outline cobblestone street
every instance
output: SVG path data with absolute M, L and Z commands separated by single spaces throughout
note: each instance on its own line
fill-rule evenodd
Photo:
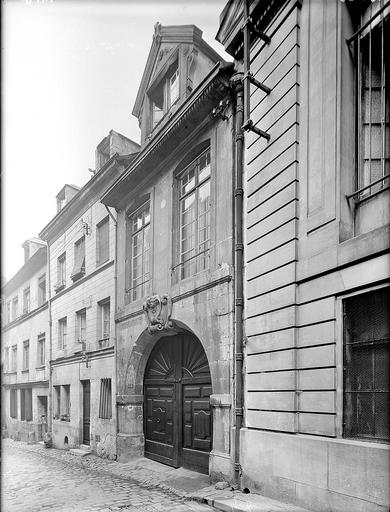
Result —
M 171 492 L 156 488 L 148 483 L 143 484 L 128 477 L 116 475 L 104 470 L 105 465 L 109 467 L 111 463 L 104 461 L 87 461 L 88 457 L 83 460 L 54 450 L 47 451 L 36 445 L 32 447 L 19 443 L 3 442 L 3 453 L 2 511 L 7 512 L 70 511 L 84 512 L 89 511 L 97 511 L 106 512 L 119 510 L 127 512 L 150 512 L 163 511 L 182 512 L 211 511 L 210 507 L 194 502 L 185 501 Z

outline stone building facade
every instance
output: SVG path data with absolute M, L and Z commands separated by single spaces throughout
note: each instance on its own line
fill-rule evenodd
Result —
M 228 2 L 223 12 L 217 38 L 235 59 L 236 66 L 242 73 L 245 92 L 245 166 L 244 173 L 245 275 L 244 419 L 240 439 L 240 472 L 242 486 L 319 511 L 388 511 L 390 466 L 389 435 L 389 171 L 390 167 L 389 106 L 389 6 L 381 1 L 374 2 L 269 0 L 265 2 Z
M 49 383 L 49 324 L 47 296 L 47 278 L 46 273 L 47 251 L 46 244 L 41 240 L 33 238 L 24 242 L 25 262 L 21 268 L 6 284 L 2 289 L 2 303 L 3 307 L 2 326 L 2 428 L 5 433 L 16 440 L 30 441 L 41 440 L 47 426 Z
M 175 467 L 183 466 L 214 475 L 232 477 L 232 448 L 233 322 L 234 301 L 232 284 L 233 270 L 232 230 L 233 226 L 233 166 L 232 135 L 234 127 L 230 85 L 232 66 L 225 63 L 201 37 L 201 31 L 195 26 L 163 26 L 156 24 L 152 45 L 133 112 L 140 121 L 142 145 L 139 155 L 101 199 L 105 205 L 116 208 L 118 219 L 116 342 L 118 436 L 117 440 L 118 460 L 123 461 L 143 455 Z
M 118 177 L 137 152 L 139 145 L 112 130 L 97 147 L 95 172 L 89 181 L 74 194 L 75 187 L 66 185 L 57 196 L 58 213 L 39 234 L 48 244 L 49 303 L 51 352 L 50 359 L 52 371 L 50 385 L 50 427 L 54 446 L 58 448 L 74 448 L 84 445 L 101 456 L 114 459 L 116 454 L 115 377 L 114 345 L 115 339 L 114 311 L 115 307 L 115 260 L 116 216 L 99 202 L 101 195 Z

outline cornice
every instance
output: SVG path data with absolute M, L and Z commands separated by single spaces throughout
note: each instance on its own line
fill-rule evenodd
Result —
M 72 364 L 76 362 L 84 362 L 86 357 L 90 360 L 103 358 L 104 357 L 110 356 L 114 354 L 114 346 L 104 348 L 93 351 L 89 351 L 84 353 L 81 352 L 67 356 L 58 358 L 50 361 L 50 367 L 61 366 L 67 364 Z
M 46 309 L 48 308 L 48 302 L 45 302 L 43 305 L 33 310 L 26 314 L 22 315 L 15 320 L 5 325 L 2 329 L 3 332 L 6 332 L 10 330 L 16 326 L 29 320 L 36 315 L 42 312 Z

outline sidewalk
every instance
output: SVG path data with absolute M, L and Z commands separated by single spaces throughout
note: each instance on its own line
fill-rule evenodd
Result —
M 126 463 L 121 463 L 100 458 L 92 454 L 83 457 L 79 457 L 67 451 L 52 448 L 47 450 L 40 444 L 29 445 L 22 442 L 18 442 L 8 439 L 2 440 L 4 448 L 13 444 L 29 452 L 38 452 L 43 456 L 57 459 L 67 464 L 76 465 L 84 467 L 90 471 L 116 476 L 124 479 L 136 481 L 140 486 L 154 487 L 176 495 L 185 500 L 192 500 L 199 503 L 205 503 L 217 510 L 228 512 L 310 512 L 305 509 L 251 493 L 245 494 L 240 491 L 228 489 L 216 490 L 214 485 L 210 485 L 209 477 L 183 468 L 176 469 L 148 459 L 142 458 Z

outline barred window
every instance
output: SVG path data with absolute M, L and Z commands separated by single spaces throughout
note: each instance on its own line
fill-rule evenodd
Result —
M 32 420 L 32 389 L 30 388 L 20 389 L 21 395 L 21 420 L 30 421 Z
M 96 233 L 96 260 L 97 266 L 109 260 L 109 218 L 108 216 L 100 222 L 97 226 Z
M 10 389 L 10 417 L 13 418 L 17 418 L 17 389 Z
M 374 3 L 369 2 L 367 9 L 361 14 L 361 24 L 353 39 L 357 63 L 356 67 L 357 99 L 356 109 L 357 115 L 357 133 L 356 150 L 357 172 L 357 188 L 360 192 L 357 196 L 358 201 L 378 192 L 390 184 L 390 102 L 389 97 L 390 57 L 389 18 L 390 7 L 383 9 L 385 1 L 380 0 Z
M 111 380 L 112 379 L 108 378 L 101 379 L 100 394 L 99 418 L 108 419 L 112 419 L 112 405 Z
M 348 437 L 378 440 L 389 440 L 390 434 L 389 425 L 390 363 L 390 321 L 389 317 L 390 305 L 390 288 L 385 288 L 348 298 L 344 302 L 344 436 Z
M 180 219 L 180 256 L 181 278 L 185 278 L 209 267 L 210 227 L 210 177 L 211 173 L 210 162 L 210 149 L 207 149 L 186 168 L 179 176 L 179 197 Z
M 130 289 L 128 290 L 130 297 L 133 301 L 146 296 L 150 293 L 150 281 L 151 277 L 150 268 L 151 237 L 150 214 L 150 202 L 148 201 L 131 215 L 130 219 L 131 231 L 131 270 Z

